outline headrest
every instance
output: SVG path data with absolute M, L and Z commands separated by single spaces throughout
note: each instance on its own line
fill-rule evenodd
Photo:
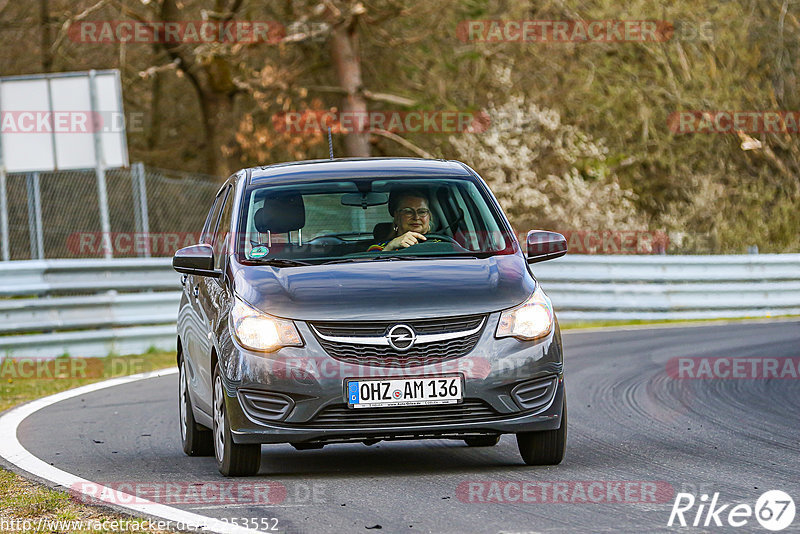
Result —
M 373 231 L 373 235 L 374 239 L 378 242 L 382 242 L 388 239 L 389 236 L 393 230 L 393 222 L 382 222 L 375 225 Z
M 294 194 L 266 197 L 264 201 L 264 205 L 256 211 L 254 218 L 254 223 L 258 232 L 263 233 L 271 232 L 276 233 L 285 233 L 299 229 L 305 226 L 305 214 L 304 203 L 301 195 Z

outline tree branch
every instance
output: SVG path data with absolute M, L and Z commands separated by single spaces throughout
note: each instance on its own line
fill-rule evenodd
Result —
M 796 175 L 790 171 L 783 161 L 779 158 L 765 142 L 761 142 L 750 137 L 740 130 L 736 130 L 736 134 L 741 142 L 740 148 L 744 151 L 749 151 L 753 154 L 759 156 L 770 164 L 783 176 L 792 180 L 796 180 Z
M 230 22 L 234 17 L 242 6 L 243 0 L 234 0 L 232 5 L 228 11 L 220 20 L 224 23 Z
M 75 23 L 84 19 L 94 12 L 100 9 L 107 4 L 110 0 L 99 0 L 99 1 L 82 12 L 72 17 L 65 20 L 60 29 L 57 37 L 50 48 L 51 55 L 55 53 L 61 45 L 68 34 L 70 26 Z
M 216 20 L 222 23 L 226 23 L 231 21 L 241 7 L 243 0 L 234 0 L 234 2 L 230 9 L 223 10 L 222 6 L 218 5 L 222 2 L 217 2 L 217 6 L 215 10 L 211 10 L 203 9 L 201 12 L 206 21 L 205 17 Z
M 374 93 L 368 90 L 362 90 L 361 93 L 366 99 L 377 102 L 381 102 L 409 107 L 416 105 L 416 101 L 397 95 L 385 93 Z M 335 86 L 309 86 L 307 90 L 311 91 L 344 95 L 349 94 L 343 88 Z
M 194 71 L 195 65 L 194 59 L 189 55 L 182 52 L 179 45 L 173 43 L 165 42 L 160 44 L 173 61 L 178 61 L 180 68 L 187 76 L 191 82 L 197 89 L 201 98 L 205 93 L 205 89 L 198 76 Z M 163 0 L 161 8 L 159 20 L 163 22 L 170 20 L 177 20 L 178 9 L 173 0 Z
M 157 66 L 151 66 L 143 70 L 138 73 L 139 77 L 145 79 L 155 75 L 161 72 L 172 70 L 179 68 L 179 61 L 173 59 L 173 61 L 163 65 Z
M 399 144 L 408 150 L 423 158 L 432 159 L 434 156 L 423 149 L 398 135 L 383 129 L 370 130 L 370 133 L 384 137 Z
M 411 107 L 415 105 L 416 101 L 398 95 L 394 95 L 386 93 L 374 93 L 368 90 L 363 90 L 362 92 L 365 98 L 372 101 L 394 104 L 402 106 Z

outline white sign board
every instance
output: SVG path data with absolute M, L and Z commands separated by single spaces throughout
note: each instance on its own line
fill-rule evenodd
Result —
M 23 172 L 122 167 L 129 166 L 119 70 L 98 71 L 7 77 L 0 77 L 0 164 L 8 172 Z

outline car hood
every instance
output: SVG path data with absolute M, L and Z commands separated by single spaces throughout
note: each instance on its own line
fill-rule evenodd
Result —
M 523 258 L 517 255 L 506 255 L 480 259 L 448 259 L 397 261 L 382 261 L 280 268 L 268 266 L 236 265 L 233 273 L 234 291 L 249 304 L 274 316 L 306 321 L 373 320 L 402 320 L 494 312 L 514 306 L 524 301 L 534 290 L 535 282 L 528 272 Z

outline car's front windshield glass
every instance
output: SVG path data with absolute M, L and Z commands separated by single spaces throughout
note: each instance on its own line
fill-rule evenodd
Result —
M 271 263 L 278 266 L 397 259 L 416 259 L 447 256 L 484 258 L 492 255 L 513 253 L 513 240 L 494 203 L 480 183 L 469 178 L 359 179 L 352 180 L 320 181 L 287 185 L 254 184 L 246 191 L 241 216 L 237 254 L 240 261 Z

